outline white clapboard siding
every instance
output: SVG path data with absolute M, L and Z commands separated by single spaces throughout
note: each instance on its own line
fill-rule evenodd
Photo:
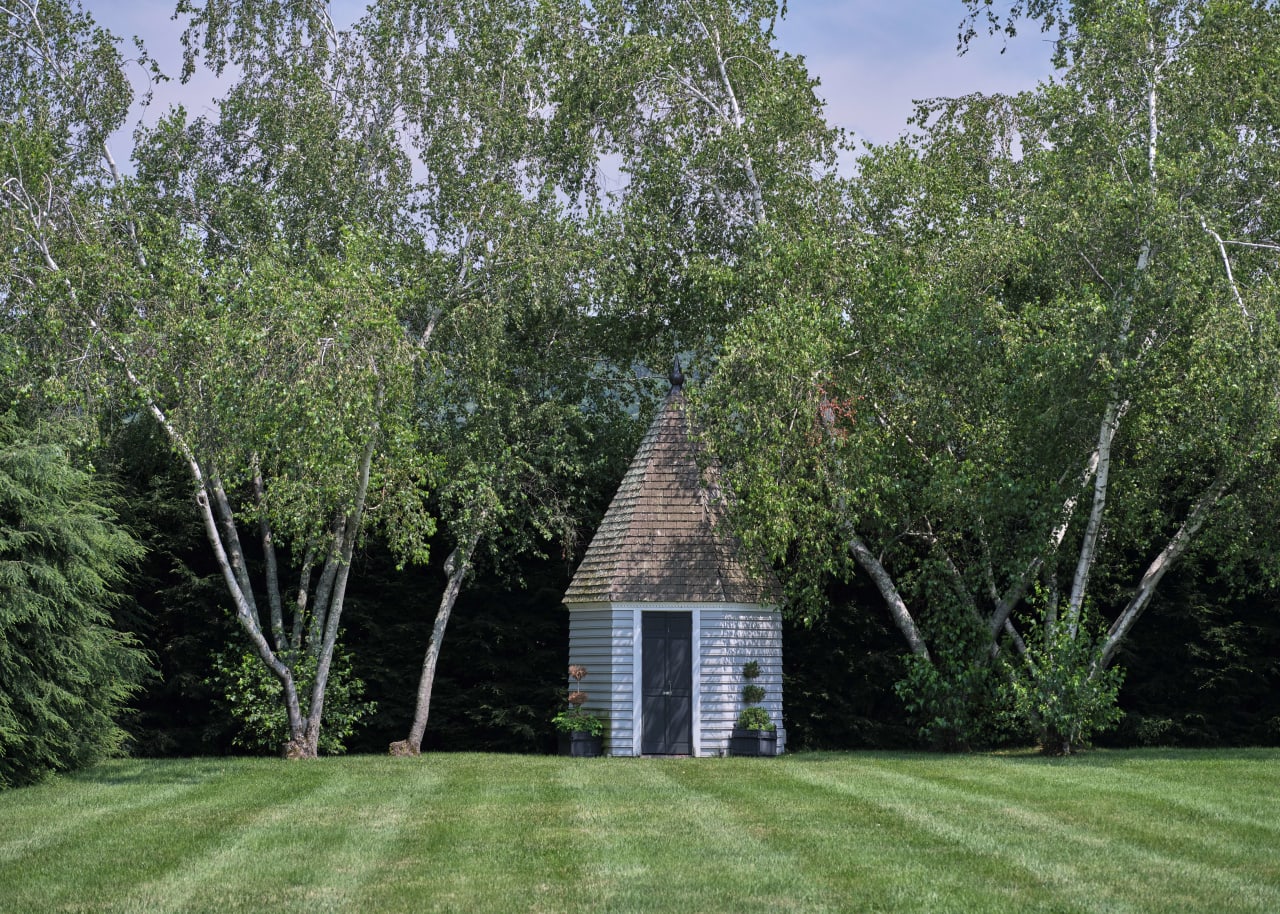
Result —
M 717 755 L 727 751 L 731 734 L 738 715 L 744 706 L 741 693 L 746 682 L 741 675 L 743 664 L 753 660 L 759 664 L 760 676 L 754 681 L 765 689 L 766 696 L 762 704 L 778 728 L 778 750 L 785 748 L 785 730 L 782 714 L 782 632 L 780 611 L 775 608 L 752 605 L 713 604 L 702 607 L 700 636 L 701 672 L 699 687 L 701 695 L 701 749 L 703 755 Z
M 637 625 L 643 611 L 691 612 L 694 622 L 695 730 L 693 742 L 695 755 L 712 756 L 725 754 L 738 713 L 742 710 L 743 664 L 754 659 L 762 672 L 756 681 L 767 693 L 762 705 L 778 728 L 778 750 L 785 748 L 786 734 L 783 720 L 781 615 L 777 608 L 748 604 L 698 603 L 597 603 L 571 606 L 569 663 L 583 665 L 589 670 L 580 687 L 589 694 L 585 707 L 608 718 L 605 754 L 616 756 L 638 755 L 640 701 L 637 693 L 636 663 L 641 662 Z
M 635 688 L 633 661 L 634 638 L 631 612 L 610 604 L 589 604 L 574 607 L 570 613 L 569 663 L 584 666 L 588 672 L 579 687 L 589 695 L 584 707 L 604 717 L 607 723 L 604 747 L 606 754 L 617 756 L 636 755 L 633 743 L 634 715 L 632 696 Z

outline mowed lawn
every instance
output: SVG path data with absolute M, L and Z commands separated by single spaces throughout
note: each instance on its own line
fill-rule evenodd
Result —
M 1129 911 L 1280 912 L 1280 750 L 1096 752 L 1076 759 L 1046 759 L 1031 755 L 801 754 L 779 759 L 595 759 L 451 754 L 409 759 L 358 757 L 291 763 L 268 759 L 124 760 L 32 788 L 0 793 L 0 912 L 416 912 Z

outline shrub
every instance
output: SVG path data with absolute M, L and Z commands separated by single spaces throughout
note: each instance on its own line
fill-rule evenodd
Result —
M 580 706 L 570 706 L 557 714 L 551 721 L 558 731 L 566 733 L 583 732 L 595 737 L 601 736 L 605 728 L 605 723 L 603 719 L 594 713 L 585 710 Z
M 213 658 L 215 674 L 211 682 L 223 694 L 223 702 L 240 727 L 232 743 L 247 749 L 276 752 L 289 737 L 289 727 L 281 683 L 253 652 L 229 652 Z M 346 741 L 354 732 L 356 725 L 375 710 L 377 704 L 361 700 L 365 683 L 353 675 L 350 655 L 335 647 L 326 691 L 319 747 L 322 753 L 336 755 L 346 751 Z M 318 661 L 310 652 L 303 651 L 300 656 L 291 656 L 289 652 L 280 652 L 280 659 L 292 666 L 299 696 L 309 697 Z
M 999 703 L 1000 696 L 999 671 L 987 653 L 988 641 L 984 626 L 971 620 L 953 607 L 950 612 L 943 610 L 930 619 L 934 646 L 931 661 L 912 654 L 905 659 L 905 676 L 894 686 L 921 740 L 931 748 L 944 751 L 968 751 L 993 742 L 1000 736 Z
M 753 706 L 742 710 L 738 716 L 736 725 L 739 729 L 772 731 L 777 728 L 771 720 L 768 713 L 763 707 Z
M 1021 662 L 1011 661 L 1009 678 L 1003 690 L 1015 720 L 1030 728 L 1045 754 L 1071 754 L 1088 746 L 1093 736 L 1115 725 L 1123 715 L 1118 705 L 1118 693 L 1123 680 L 1123 672 L 1118 666 L 1102 670 L 1096 668 L 1100 639 L 1089 632 L 1089 618 L 1082 616 L 1073 633 L 1068 620 L 1049 621 L 1039 627 L 1038 637 L 1028 641 L 1026 655 Z

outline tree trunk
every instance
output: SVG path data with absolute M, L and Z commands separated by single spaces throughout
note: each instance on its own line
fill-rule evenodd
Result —
M 1127 404 L 1113 401 L 1107 404 L 1100 425 L 1096 450 L 1096 468 L 1093 475 L 1094 485 L 1093 498 L 1068 601 L 1067 614 L 1070 624 L 1071 637 L 1075 638 L 1086 594 L 1089 577 L 1096 558 L 1108 493 L 1112 443 L 1122 417 L 1127 410 Z
M 1151 600 L 1160 581 L 1187 549 L 1232 484 L 1233 476 L 1217 480 L 1202 494 L 1178 530 L 1161 551 L 1149 564 L 1138 584 L 1128 604 L 1110 628 L 1090 675 L 1092 679 L 1108 666 L 1123 640 Z
M 465 544 L 455 547 L 445 563 L 448 582 L 440 603 L 432 633 L 424 659 L 417 695 L 415 714 L 407 739 L 391 743 L 389 747 L 390 754 L 400 756 L 419 756 L 429 714 L 431 697 L 439 655 L 448 621 L 470 565 L 480 534 L 476 532 L 472 534 Z
M 318 729 L 313 733 L 309 727 L 301 733 L 293 735 L 282 747 L 282 757 L 287 760 L 313 759 L 318 757 Z
M 906 640 L 913 654 L 921 657 L 927 661 L 931 659 L 926 643 L 890 575 L 879 560 L 870 550 L 858 535 L 850 534 L 849 547 L 857 561 L 871 577 L 879 590 L 899 630 Z
M 373 455 L 379 430 L 375 424 L 366 444 L 360 468 L 356 493 L 349 512 L 341 525 L 342 539 L 336 546 L 340 549 L 336 579 L 325 609 L 325 625 L 322 642 L 319 649 L 316 673 L 313 684 L 305 731 L 307 758 L 316 757 L 331 663 L 338 635 L 345 597 L 345 590 L 355 546 L 363 520 Z M 322 607 L 317 606 L 317 615 Z

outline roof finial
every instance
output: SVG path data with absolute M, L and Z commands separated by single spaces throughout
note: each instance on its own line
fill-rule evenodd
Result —
M 669 375 L 672 391 L 681 390 L 685 379 L 678 354 L 674 358 L 673 366 Z

